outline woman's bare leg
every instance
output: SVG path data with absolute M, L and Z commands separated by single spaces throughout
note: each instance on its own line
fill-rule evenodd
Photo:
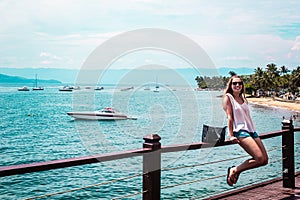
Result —
M 240 144 L 239 142 L 240 146 L 253 158 L 247 160 L 238 166 L 231 169 L 231 172 L 229 177 L 235 177 L 230 179 L 233 180 L 233 183 L 236 183 L 241 172 L 251 169 L 261 166 L 266 165 L 268 162 L 268 156 L 265 148 L 260 138 L 256 138 L 254 139 L 251 137 L 247 137 L 245 138 L 239 138 Z

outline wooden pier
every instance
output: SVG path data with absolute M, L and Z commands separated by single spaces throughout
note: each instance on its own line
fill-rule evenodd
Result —
M 260 183 L 235 190 L 234 190 L 214 196 L 207 198 L 204 199 L 207 200 L 215 200 L 219 199 L 228 200 L 260 200 L 264 199 L 277 200 L 291 200 L 300 199 L 300 172 L 299 172 L 295 174 L 295 181 L 296 183 L 295 188 L 286 188 L 282 187 L 282 177 L 275 179 L 274 179 Z

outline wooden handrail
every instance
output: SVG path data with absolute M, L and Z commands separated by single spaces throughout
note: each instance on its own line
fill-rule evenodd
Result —
M 56 160 L 36 163 L 15 165 L 2 167 L 0 169 L 0 177 L 9 176 L 19 174 L 49 170 L 54 169 L 63 168 L 82 165 L 95 163 L 108 161 L 138 156 L 142 156 L 143 154 L 151 151 L 151 148 L 142 148 L 140 149 L 130 150 L 116 153 L 112 153 L 95 155 L 79 157 Z M 165 146 L 161 147 L 161 152 L 164 153 L 182 151 L 189 150 L 193 150 L 203 148 L 211 148 L 214 146 L 202 142 L 197 143 L 187 144 Z M 260 134 L 260 138 L 264 139 L 279 136 L 283 133 L 288 132 L 288 130 L 281 130 L 272 132 Z M 223 146 L 233 144 L 228 140 L 223 143 L 217 146 Z M 295 131 L 300 129 L 300 128 L 295 128 Z
M 54 169 L 63 168 L 82 165 L 95 163 L 108 161 L 126 158 L 129 158 L 143 155 L 143 154 L 151 151 L 153 149 L 149 148 L 143 148 L 141 149 L 131 150 L 114 153 L 103 154 L 87 156 L 71 158 L 42 162 L 27 164 L 14 165 L 10 166 L 2 167 L 0 169 L 0 177 L 9 176 L 19 174 L 29 173 L 34 172 L 50 170 Z
M 164 146 L 161 148 L 161 152 L 164 153 L 175 152 L 179 151 L 192 150 L 203 148 L 209 148 L 223 146 L 230 145 L 234 145 L 231 141 L 227 140 L 224 141 L 226 142 L 213 146 L 215 144 L 210 144 L 201 142 L 197 143 L 185 144 L 176 145 Z M 276 131 L 265 133 L 259 135 L 261 139 L 266 139 L 274 137 L 280 136 L 284 133 L 288 133 L 290 131 L 288 130 L 280 130 Z

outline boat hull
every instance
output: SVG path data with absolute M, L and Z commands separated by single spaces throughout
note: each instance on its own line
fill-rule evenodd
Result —
M 74 91 L 71 89 L 59 89 L 59 91 L 70 92 Z
M 28 89 L 18 89 L 18 91 L 31 91 Z
M 108 113 L 104 113 L 95 111 L 96 112 L 70 112 L 66 113 L 70 116 L 71 116 L 76 119 L 87 120 L 124 120 L 129 118 L 126 116 L 127 115 L 114 113 L 112 114 Z
M 44 90 L 44 88 L 36 87 L 31 89 L 35 91 L 41 90 Z

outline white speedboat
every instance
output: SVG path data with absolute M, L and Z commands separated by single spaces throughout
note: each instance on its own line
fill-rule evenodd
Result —
M 73 91 L 74 88 L 70 86 L 64 86 L 64 87 L 59 89 L 59 91 L 65 91 L 69 92 Z
M 93 90 L 103 90 L 105 88 L 101 86 L 102 87 L 97 87 Z
M 71 116 L 76 119 L 93 120 L 118 120 L 133 119 L 137 119 L 135 118 L 129 117 L 126 115 L 113 109 L 114 108 L 105 108 L 99 111 L 85 111 L 71 112 L 67 112 L 68 115 Z
M 18 91 L 29 91 L 29 88 L 26 86 L 22 86 L 24 87 L 18 88 Z

